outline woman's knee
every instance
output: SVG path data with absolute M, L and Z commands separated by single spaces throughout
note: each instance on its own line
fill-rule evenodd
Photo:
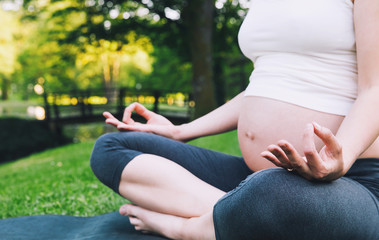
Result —
M 235 190 L 229 193 L 215 205 L 214 218 L 216 231 L 221 231 L 220 235 L 242 239 L 320 239 L 324 237 L 333 236 L 337 239 L 356 237 L 364 233 L 370 240 L 374 230 L 371 225 L 378 222 L 378 214 L 374 202 L 368 193 L 345 179 L 341 179 L 330 183 L 311 182 L 294 173 L 279 169 L 269 169 L 253 174 Z M 243 229 L 240 236 L 235 235 L 238 229 Z M 361 224 L 366 225 L 363 229 Z
M 90 161 L 91 167 L 96 167 L 96 163 L 97 164 L 101 161 L 105 160 L 107 157 L 107 153 L 112 150 L 117 141 L 116 140 L 116 134 L 118 133 L 106 133 L 98 138 L 95 143 L 92 151 Z
M 93 148 L 90 161 L 92 166 L 96 164 L 100 161 L 104 161 L 109 159 L 115 156 L 119 157 L 129 150 L 135 151 L 136 145 L 138 145 L 138 139 L 144 136 L 138 137 L 143 133 L 135 132 L 115 132 L 111 133 L 107 133 L 99 137 L 96 141 Z
M 104 134 L 97 139 L 95 143 L 93 151 L 97 151 L 95 152 L 101 151 L 105 151 L 109 148 L 112 147 L 119 142 L 119 136 L 117 136 L 121 133 L 115 132 L 111 132 L 113 133 L 108 133 Z
M 131 133 L 120 133 L 116 132 L 114 133 L 108 133 L 101 136 L 96 142 L 93 149 L 90 160 L 90 165 L 92 170 L 97 178 L 103 183 L 114 190 L 116 192 L 118 192 L 118 187 L 121 177 L 122 172 L 126 165 L 133 159 L 138 155 L 142 153 L 131 148 L 127 142 L 133 140 L 129 140 L 128 137 L 134 135 Z

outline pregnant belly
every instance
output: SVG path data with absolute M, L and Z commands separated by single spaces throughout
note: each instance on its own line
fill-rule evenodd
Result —
M 306 124 L 315 121 L 321 125 L 329 128 L 335 134 L 343 119 L 343 116 L 324 113 L 297 106 L 292 104 L 282 102 L 266 98 L 249 96 L 243 98 L 243 107 L 239 118 L 238 127 L 238 136 L 241 152 L 249 168 L 255 171 L 275 167 L 272 163 L 261 157 L 260 153 L 267 149 L 270 144 L 274 144 L 283 139 L 288 140 L 302 155 L 302 138 Z M 315 137 L 316 148 L 319 150 L 323 145 L 319 138 Z

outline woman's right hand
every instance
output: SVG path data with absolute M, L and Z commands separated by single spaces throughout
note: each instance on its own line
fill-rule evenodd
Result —
M 178 137 L 178 127 L 174 125 L 166 118 L 145 108 L 142 104 L 135 102 L 130 105 L 126 108 L 124 112 L 122 121 L 120 121 L 114 117 L 110 112 L 104 112 L 103 114 L 106 119 L 105 122 L 114 126 L 121 131 L 135 131 L 148 132 L 152 133 L 173 139 L 180 140 Z M 145 124 L 134 121 L 131 116 L 134 111 L 148 121 Z

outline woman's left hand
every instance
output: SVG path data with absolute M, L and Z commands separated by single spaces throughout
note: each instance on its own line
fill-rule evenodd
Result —
M 304 156 L 303 158 L 288 141 L 284 140 L 279 141 L 277 145 L 270 145 L 267 150 L 261 153 L 262 156 L 276 165 L 276 166 L 284 168 L 290 171 L 295 171 L 308 180 L 331 181 L 337 179 L 345 174 L 342 148 L 338 140 L 328 128 L 322 127 L 316 123 L 311 124 L 307 124 L 303 139 L 303 146 Z M 316 149 L 314 141 L 314 133 L 322 140 L 325 145 L 319 153 Z

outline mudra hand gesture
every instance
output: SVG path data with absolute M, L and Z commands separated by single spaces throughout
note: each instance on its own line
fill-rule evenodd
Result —
M 170 138 L 175 139 L 175 126 L 166 118 L 149 110 L 139 103 L 135 102 L 130 105 L 126 108 L 125 108 L 122 121 L 120 121 L 114 117 L 110 112 L 104 112 L 103 114 L 106 119 L 106 123 L 110 124 L 116 127 L 121 131 L 138 131 L 154 133 L 163 136 Z M 142 123 L 136 122 L 132 119 L 131 115 L 134 111 L 148 121 L 146 123 Z
M 266 149 L 268 150 L 261 153 L 262 156 L 276 165 L 276 166 L 295 171 L 305 178 L 309 180 L 332 181 L 344 175 L 344 163 L 343 159 L 342 148 L 336 137 L 333 134 L 328 128 L 322 127 L 316 123 L 311 124 L 307 124 L 303 138 L 303 144 L 304 156 L 303 158 L 288 141 L 284 140 L 279 141 L 277 145 L 271 145 Z M 319 153 L 316 149 L 314 141 L 314 134 L 320 138 L 325 145 Z

